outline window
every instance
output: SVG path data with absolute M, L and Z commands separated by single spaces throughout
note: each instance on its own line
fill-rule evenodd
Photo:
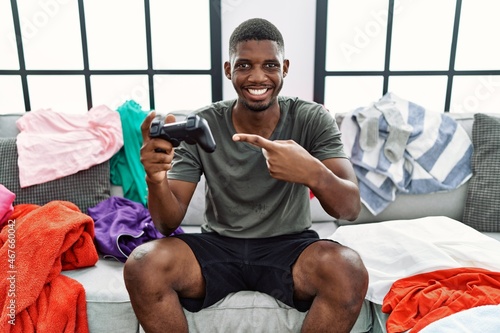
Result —
M 437 111 L 462 112 L 500 112 L 500 49 L 496 41 L 500 23 L 496 17 L 500 9 L 500 2 L 493 0 L 418 0 L 317 0 L 316 54 L 314 99 L 334 112 L 346 112 L 373 102 L 389 91 L 421 105 Z
M 144 110 L 155 109 L 163 113 L 171 111 L 188 111 L 222 98 L 221 21 L 219 0 L 192 0 L 185 2 L 174 0 L 80 0 L 76 1 L 58 0 L 12 0 L 0 2 L 0 48 L 3 54 L 0 58 L 0 90 L 9 92 L 0 98 L 0 113 L 13 113 L 48 108 L 63 112 L 78 113 L 85 112 L 93 106 L 104 104 L 113 109 L 131 99 L 139 103 Z

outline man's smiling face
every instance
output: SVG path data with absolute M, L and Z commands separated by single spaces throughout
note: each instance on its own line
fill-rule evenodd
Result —
M 225 72 L 227 77 L 231 79 L 234 87 L 238 95 L 238 103 L 240 103 L 249 110 L 257 112 L 266 110 L 272 105 L 277 103 L 277 97 L 283 85 L 283 78 L 286 74 L 288 70 L 288 62 L 280 51 L 276 42 L 268 40 L 251 40 L 238 43 L 235 53 L 231 55 L 230 62 L 225 62 Z

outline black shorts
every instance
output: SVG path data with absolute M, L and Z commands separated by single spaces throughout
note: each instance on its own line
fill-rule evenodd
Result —
M 204 299 L 194 299 L 180 298 L 181 303 L 188 311 L 195 312 L 212 305 L 230 293 L 245 290 L 259 291 L 267 294 L 300 311 L 306 311 L 310 308 L 311 302 L 299 302 L 293 299 L 293 289 L 292 266 L 305 248 L 319 239 L 318 235 L 315 231 L 309 230 L 298 234 L 256 239 L 243 239 L 221 236 L 216 233 L 189 234 L 189 233 L 172 236 L 181 239 L 188 244 L 194 253 L 201 267 L 206 284 L 206 294 Z

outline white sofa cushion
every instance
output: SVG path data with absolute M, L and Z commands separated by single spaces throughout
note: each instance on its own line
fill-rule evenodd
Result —
M 90 333 L 107 333 L 111 332 L 130 333 L 136 333 L 139 329 L 139 323 L 133 311 L 128 293 L 125 287 L 123 276 L 123 263 L 110 260 L 100 259 L 95 266 L 76 270 L 62 271 L 63 274 L 76 280 L 82 284 L 86 292 L 87 310 L 89 329 Z
M 263 332 L 300 332 L 303 320 L 306 316 L 306 312 L 301 312 L 284 304 L 270 296 L 262 293 L 249 291 L 241 291 L 229 295 L 217 303 L 212 306 L 195 313 L 184 311 L 188 321 L 190 332 L 208 332 L 207 327 L 211 333 L 223 332 L 240 333 L 246 332 L 250 333 Z M 354 327 L 351 331 L 353 333 L 369 332 L 372 325 L 372 319 L 371 310 L 369 302 L 365 301 Z

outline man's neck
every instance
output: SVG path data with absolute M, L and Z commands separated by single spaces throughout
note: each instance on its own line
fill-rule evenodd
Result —
M 237 133 L 255 134 L 263 137 L 269 139 L 274 131 L 280 119 L 280 110 L 279 105 L 277 102 L 276 104 L 264 111 L 254 111 L 243 108 L 238 108 L 237 104 L 233 109 L 232 118 L 233 125 Z

